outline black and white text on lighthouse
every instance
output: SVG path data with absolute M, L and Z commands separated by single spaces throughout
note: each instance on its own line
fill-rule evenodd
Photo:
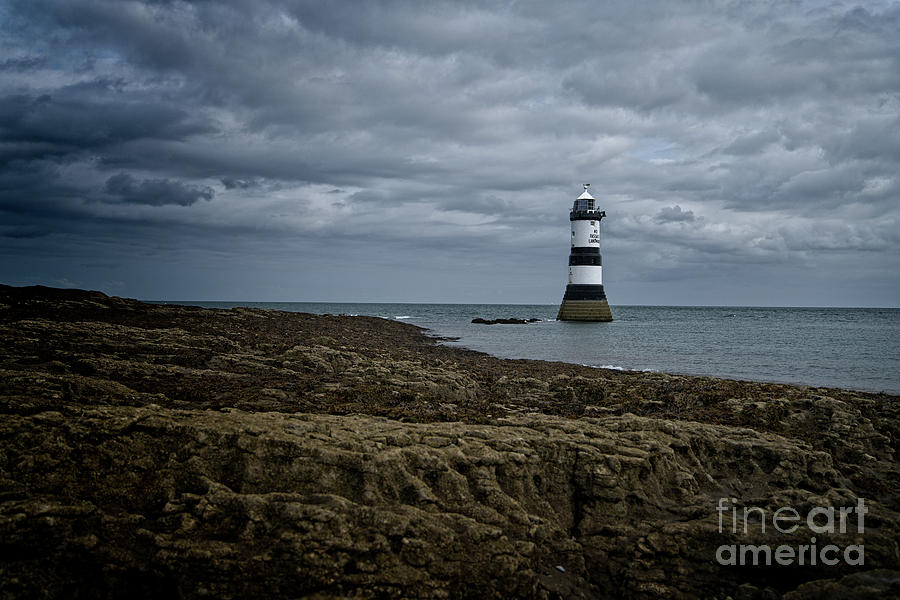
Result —
M 575 201 L 570 213 L 571 233 L 571 250 L 569 260 L 569 269 L 568 284 L 556 319 L 575 321 L 613 321 L 602 283 L 602 272 L 600 248 L 600 223 L 606 212 L 595 209 L 595 200 L 588 192 L 589 184 L 584 184 L 584 191 Z

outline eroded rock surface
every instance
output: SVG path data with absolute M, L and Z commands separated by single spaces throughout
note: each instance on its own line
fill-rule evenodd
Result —
M 437 344 L 414 326 L 375 318 L 318 316 L 247 309 L 219 310 L 149 305 L 88 292 L 0 287 L 0 440 L 0 594 L 4 597 L 334 597 L 757 598 L 891 597 L 900 594 L 898 531 L 897 398 L 848 391 L 601 370 L 541 361 L 506 361 Z M 813 507 L 867 505 L 866 531 L 818 534 L 804 526 L 788 536 L 741 520 L 736 532 L 715 508 L 721 497 L 769 511 L 789 505 L 805 516 Z M 865 565 L 721 566 L 715 555 L 721 544 L 807 545 L 812 535 L 820 546 L 865 544 Z

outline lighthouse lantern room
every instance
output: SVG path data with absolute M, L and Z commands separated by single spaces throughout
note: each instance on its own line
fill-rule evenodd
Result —
M 568 284 L 556 319 L 572 321 L 613 321 L 602 283 L 602 270 L 600 248 L 600 222 L 606 216 L 604 211 L 596 210 L 595 200 L 588 190 L 590 184 L 584 184 L 584 191 L 575 201 L 570 213 L 571 233 L 571 250 L 569 258 L 569 269 Z

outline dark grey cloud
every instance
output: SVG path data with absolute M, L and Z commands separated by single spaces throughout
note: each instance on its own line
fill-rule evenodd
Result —
M 120 202 L 160 206 L 171 204 L 183 206 L 189 206 L 200 200 L 211 200 L 215 192 L 208 186 L 195 186 L 176 181 L 161 179 L 150 179 L 138 180 L 127 173 L 120 173 L 110 177 L 105 183 L 104 192 Z
M 253 180 L 240 179 L 232 176 L 228 176 L 221 178 L 221 182 L 227 190 L 238 189 L 247 189 L 256 187 L 260 184 L 257 181 Z
M 692 210 L 684 210 L 678 205 L 674 205 L 674 206 L 662 208 L 657 214 L 655 218 L 658 222 L 690 222 L 695 220 L 695 216 Z
M 48 61 L 47 57 L 43 56 L 25 56 L 10 58 L 0 61 L 0 70 L 13 71 L 29 71 L 46 65 Z
M 900 207 L 900 7 L 896 2 L 692 3 L 571 2 L 564 9 L 543 2 L 420 2 L 389 0 L 353 4 L 271 0 L 196 1 L 16 0 L 7 3 L 0 32 L 0 234 L 4 255 L 34 268 L 0 272 L 10 282 L 28 277 L 89 282 L 93 267 L 111 254 L 121 257 L 122 277 L 97 269 L 95 285 L 112 281 L 118 293 L 140 295 L 163 268 L 144 259 L 176 262 L 181 274 L 158 279 L 176 296 L 248 283 L 265 299 L 276 287 L 294 298 L 399 299 L 428 279 L 446 296 L 456 289 L 471 291 L 456 300 L 555 301 L 564 282 L 568 208 L 582 181 L 590 181 L 609 217 L 604 222 L 604 263 L 613 302 L 654 303 L 652 282 L 666 282 L 666 301 L 710 304 L 729 297 L 735 272 L 803 280 L 796 274 L 812 268 L 852 276 L 859 303 L 896 304 Z M 823 277 L 805 299 L 772 299 L 770 303 L 814 303 L 828 295 Z M 477 258 L 492 252 L 514 257 L 521 273 Z M 445 274 L 439 282 L 429 279 L 432 263 Z M 489 287 L 500 295 L 476 296 Z
M 4 154 L 11 160 L 56 156 L 62 159 L 75 159 L 87 152 L 109 150 L 130 140 L 153 139 L 183 140 L 187 136 L 210 132 L 208 126 L 191 118 L 186 110 L 158 102 L 149 102 L 117 91 L 115 82 L 96 81 L 89 84 L 60 89 L 56 95 L 42 94 L 38 96 L 12 95 L 0 98 L 0 129 L 6 146 Z
M 27 226 L 23 227 L 19 226 L 5 226 L 0 229 L 0 235 L 10 238 L 19 239 L 32 239 L 46 236 L 50 234 L 49 230 L 44 230 L 34 226 Z

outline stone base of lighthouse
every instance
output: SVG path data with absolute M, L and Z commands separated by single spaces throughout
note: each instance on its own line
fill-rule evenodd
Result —
M 564 297 L 556 320 L 577 321 L 608 322 L 614 320 L 602 285 L 590 285 L 568 284 Z

